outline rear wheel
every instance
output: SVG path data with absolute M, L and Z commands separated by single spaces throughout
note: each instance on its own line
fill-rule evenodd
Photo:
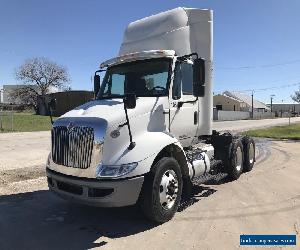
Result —
M 231 144 L 231 145 L 229 153 L 229 159 L 227 163 L 226 169 L 228 174 L 231 179 L 236 180 L 239 178 L 243 171 L 244 156 L 243 151 L 243 145 L 241 141 L 239 140 L 234 140 Z
M 251 171 L 254 165 L 255 161 L 255 143 L 253 139 L 249 137 L 245 137 L 243 138 L 244 154 L 244 171 L 246 172 Z
M 141 198 L 140 203 L 142 210 L 146 217 L 153 221 L 161 223 L 170 220 L 174 215 L 177 210 L 178 206 L 180 202 L 182 191 L 182 178 L 180 166 L 176 160 L 170 157 L 164 157 L 155 164 L 151 170 L 151 172 L 146 176 L 142 190 Z

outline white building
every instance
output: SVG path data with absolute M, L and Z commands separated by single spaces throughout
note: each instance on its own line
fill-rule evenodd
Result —
M 38 87 L 35 85 L 23 85 L 11 84 L 7 84 L 0 87 L 1 92 L 0 97 L 0 103 L 7 104 L 11 104 L 9 103 L 16 104 L 20 104 L 20 100 L 17 99 L 19 98 L 12 98 L 11 95 L 12 92 L 24 87 L 25 86 L 29 87 L 37 91 L 38 91 Z M 59 89 L 55 87 L 52 86 L 48 89 L 50 89 L 49 93 L 54 93 L 59 91 Z
M 245 94 L 238 92 L 227 91 L 223 92 L 223 95 L 228 96 L 241 101 L 246 104 L 248 110 L 246 110 L 252 112 L 252 97 Z M 253 99 L 253 108 L 254 112 L 263 112 L 270 111 L 270 108 L 263 103 L 257 100 Z
M 285 113 L 293 113 L 300 114 L 300 103 L 273 103 L 272 106 L 272 111 L 275 112 L 280 115 L 280 114 Z M 267 104 L 268 107 L 271 107 L 271 104 Z

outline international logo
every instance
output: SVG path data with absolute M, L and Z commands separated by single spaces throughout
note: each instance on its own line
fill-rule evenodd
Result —
M 70 122 L 67 127 L 68 132 L 69 134 L 73 131 L 75 127 L 74 123 Z

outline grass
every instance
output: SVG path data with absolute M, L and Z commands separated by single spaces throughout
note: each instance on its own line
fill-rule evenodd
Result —
M 244 133 L 245 134 L 249 136 L 256 137 L 261 137 L 279 139 L 293 139 L 295 140 L 300 139 L 300 124 L 294 124 L 292 125 L 283 126 L 279 126 L 263 129 L 251 130 Z
M 30 113 L 13 113 L 13 118 L 11 114 L 12 113 L 6 112 L 4 114 L 0 112 L 0 133 L 7 132 L 23 132 L 42 131 L 46 131 L 51 129 L 51 125 L 50 118 L 47 116 L 43 116 L 37 115 Z M 2 121 L 2 130 L 1 127 L 1 119 Z

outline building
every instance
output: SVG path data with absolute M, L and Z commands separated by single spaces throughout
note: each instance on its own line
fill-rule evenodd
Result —
M 40 98 L 38 100 L 38 114 L 43 115 L 49 115 L 49 110 L 47 104 L 53 98 L 55 98 L 57 103 L 56 110 L 53 111 L 53 116 L 60 116 L 65 113 L 87 102 L 92 100 L 94 96 L 94 92 L 92 91 L 83 91 L 77 90 L 79 91 L 69 91 L 59 92 L 53 93 L 46 95 L 46 99 L 45 101 Z
M 36 85 L 16 85 L 10 84 L 12 85 L 3 85 L 1 89 L 2 95 L 1 99 L 1 103 L 6 104 L 21 104 L 21 100 L 18 99 L 11 96 L 11 93 L 16 91 L 19 89 L 25 87 L 23 86 L 27 86 L 35 90 L 37 90 L 38 89 Z
M 247 111 L 252 112 L 252 97 L 242 93 L 229 91 L 224 91 L 221 95 L 217 95 L 213 97 L 214 107 L 219 110 L 234 111 Z M 257 100 L 253 99 L 253 111 L 256 112 L 266 112 L 270 111 L 270 108 L 263 103 Z
M 21 85 L 3 85 L 1 89 L 1 103 L 6 104 L 19 104 L 19 100 L 14 100 L 16 99 L 11 98 L 10 94 L 16 90 L 16 89 L 20 88 Z
M 244 102 L 229 96 L 221 94 L 220 94 L 213 96 L 213 103 L 214 107 L 218 110 L 229 111 L 243 111 L 248 108 Z
M 273 103 L 272 106 L 272 111 L 280 115 L 284 113 L 289 113 L 300 114 L 300 103 L 291 104 L 277 103 L 279 104 Z M 271 107 L 271 104 L 267 104 L 268 107 Z
M 37 85 L 22 85 L 12 84 L 2 85 L 1 91 L 2 97 L 0 98 L 1 102 L 0 103 L 7 104 L 17 104 L 15 105 L 21 104 L 21 100 L 17 98 L 11 96 L 11 93 L 17 91 L 22 88 L 27 87 L 29 87 L 34 90 L 38 92 L 39 92 L 39 89 Z M 49 88 L 49 93 L 54 93 L 59 91 L 58 88 L 52 86 L 50 87 Z

